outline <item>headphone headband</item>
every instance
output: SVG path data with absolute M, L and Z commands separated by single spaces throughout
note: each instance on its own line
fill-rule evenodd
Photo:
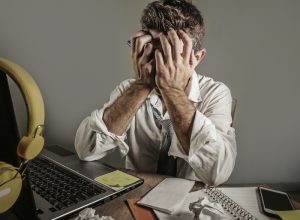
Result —
M 10 76 L 20 89 L 26 105 L 28 118 L 27 131 L 26 135 L 22 137 L 17 146 L 17 155 L 24 160 L 19 167 L 15 167 L 5 162 L 0 161 L 0 214 L 11 208 L 18 198 L 22 188 L 22 180 L 24 177 L 24 171 L 27 165 L 27 161 L 33 159 L 40 153 L 43 148 L 44 144 L 43 132 L 44 126 L 44 120 L 45 116 L 43 100 L 39 89 L 32 77 L 20 66 L 6 59 L 0 58 L 0 71 Z
M 42 135 L 44 124 L 45 113 L 44 108 L 44 103 L 41 95 L 40 90 L 37 85 L 33 79 L 23 68 L 16 64 L 6 59 L 0 58 L 0 70 L 9 75 L 18 86 L 21 91 L 26 104 L 28 117 L 27 132 L 26 136 L 22 138 L 19 144 L 18 149 L 18 155 L 23 158 L 28 160 L 34 158 L 42 149 L 44 142 Z

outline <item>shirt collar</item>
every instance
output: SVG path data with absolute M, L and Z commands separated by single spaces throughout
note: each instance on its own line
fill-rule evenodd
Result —
M 152 106 L 158 108 L 159 106 L 160 108 L 162 104 L 160 99 L 156 92 L 155 91 L 154 89 L 148 96 L 148 100 L 149 99 Z
M 200 86 L 198 76 L 198 75 L 194 70 L 191 80 L 191 87 L 190 91 L 188 95 L 188 99 L 193 102 L 196 103 L 198 103 L 202 101 L 202 98 L 200 92 Z
M 191 101 L 195 103 L 198 103 L 202 101 L 202 99 L 200 93 L 200 86 L 197 73 L 194 71 L 192 75 L 191 82 L 191 87 L 188 95 L 188 99 Z M 150 101 L 151 105 L 157 107 L 161 107 L 161 101 L 159 97 L 156 93 L 154 89 L 150 94 L 149 93 L 148 99 L 150 99 Z

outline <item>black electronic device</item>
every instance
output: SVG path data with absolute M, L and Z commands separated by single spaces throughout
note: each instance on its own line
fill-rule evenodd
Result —
M 7 78 L 6 74 L 0 70 L 0 141 L 0 161 L 4 161 L 18 167 L 19 163 L 18 158 L 16 154 L 18 142 L 20 141 L 20 139 L 12 101 Z M 19 198 L 9 212 L 1 213 L 0 215 L 0 219 L 36 219 L 35 205 L 31 189 L 28 183 L 28 179 L 24 177 L 22 185 L 23 185 Z
M 266 188 L 264 187 L 258 187 L 258 191 L 261 202 L 263 212 L 267 215 L 272 217 L 279 218 L 279 217 L 276 212 L 277 211 L 284 211 L 291 210 L 295 209 L 287 193 L 280 191 L 275 190 Z

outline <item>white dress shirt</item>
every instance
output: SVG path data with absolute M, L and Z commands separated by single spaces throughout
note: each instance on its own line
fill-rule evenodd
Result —
M 177 157 L 177 177 L 202 181 L 207 184 L 214 185 L 218 185 L 225 182 L 229 177 L 233 170 L 237 153 L 235 137 L 235 130 L 231 126 L 232 119 L 231 114 L 232 99 L 230 91 L 223 83 L 215 81 L 211 78 L 193 73 L 191 87 L 188 98 L 197 109 L 194 119 L 190 143 L 190 148 L 188 156 L 184 151 L 175 133 L 172 136 L 171 146 L 168 154 Z M 134 79 L 130 79 L 122 82 L 111 94 L 109 102 L 105 103 L 102 109 L 94 111 L 86 118 L 82 121 L 77 131 L 75 141 L 75 147 L 80 159 L 88 161 L 97 160 L 104 157 L 109 153 L 117 149 L 126 157 L 126 168 L 137 170 L 143 172 L 151 172 L 155 174 L 163 137 L 165 132 L 161 127 L 154 117 L 151 105 L 159 111 L 164 119 L 169 119 L 168 111 L 163 115 L 162 102 L 157 94 L 153 92 L 149 95 L 136 113 L 125 132 L 120 136 L 114 134 L 109 132 L 102 118 L 104 110 L 112 104 L 134 81 Z

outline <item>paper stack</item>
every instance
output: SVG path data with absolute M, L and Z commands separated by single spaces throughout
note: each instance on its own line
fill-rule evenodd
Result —
M 166 213 L 166 215 L 171 215 L 175 213 L 183 204 L 189 192 L 192 188 L 195 182 L 190 180 L 175 178 L 167 178 L 163 181 L 153 189 L 145 196 L 139 201 L 137 203 L 140 205 L 148 207 L 153 209 L 158 216 L 160 212 L 162 213 Z

